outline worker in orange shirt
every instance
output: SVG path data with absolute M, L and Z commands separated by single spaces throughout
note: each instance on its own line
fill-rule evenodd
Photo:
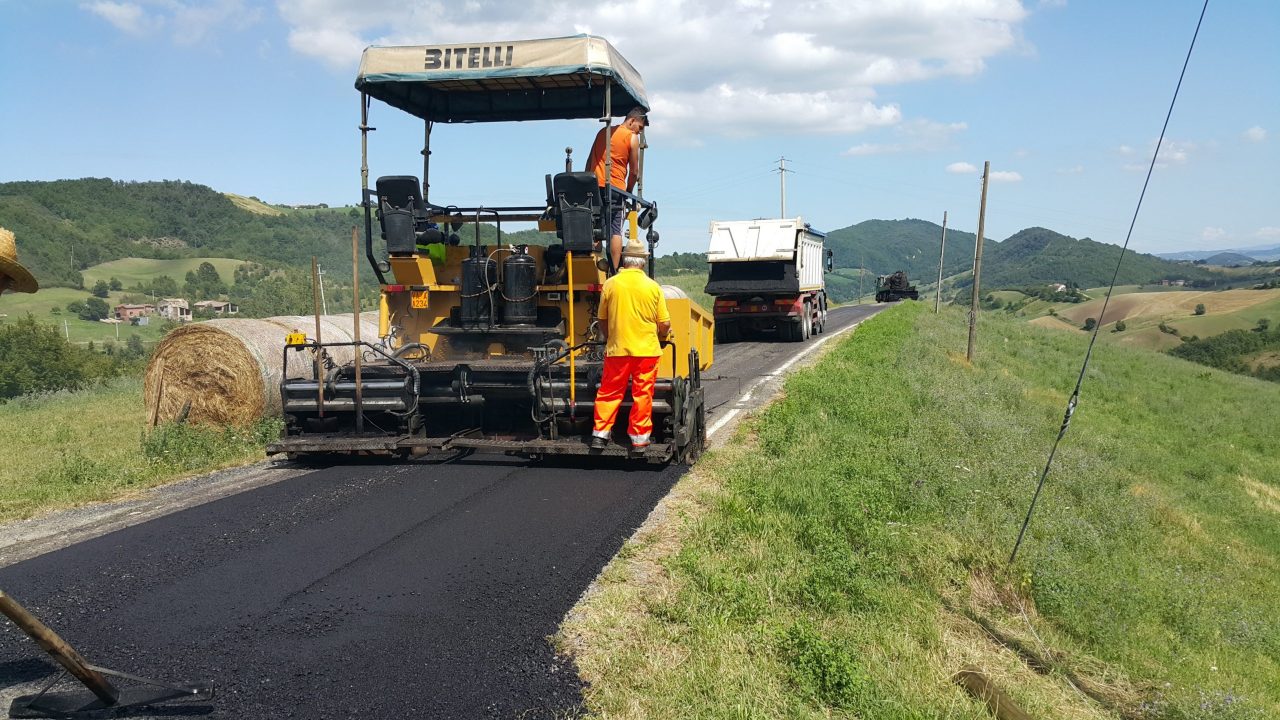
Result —
M 591 441 L 591 448 L 602 449 L 609 445 L 612 429 L 629 380 L 633 402 L 630 413 L 628 430 L 633 450 L 642 451 L 650 445 L 652 426 L 652 406 L 655 380 L 662 353 L 661 340 L 670 333 L 671 319 L 662 288 L 644 273 L 648 253 L 638 239 L 632 239 L 621 253 L 621 270 L 604 283 L 598 311 L 599 327 L 606 345 L 603 373 L 594 404 L 594 423 Z
M 632 193 L 639 177 L 639 163 L 641 134 L 648 121 L 645 111 L 639 106 L 629 111 L 620 126 L 601 128 L 595 139 L 586 163 L 586 171 L 595 172 L 603 201 L 606 184 L 606 130 L 612 130 L 612 134 L 607 143 L 611 165 L 609 169 L 609 185 Z M 608 251 L 614 268 L 620 267 L 620 256 L 622 249 L 622 227 L 625 211 L 622 201 L 617 201 L 612 207 L 612 216 L 609 220 L 611 233 Z

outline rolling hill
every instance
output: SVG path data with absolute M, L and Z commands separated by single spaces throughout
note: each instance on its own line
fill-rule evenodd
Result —
M 919 219 L 869 220 L 827 233 L 827 246 L 834 251 L 834 262 L 837 268 L 855 269 L 864 266 L 870 274 L 881 275 L 903 269 L 917 284 L 936 278 L 942 229 L 940 225 Z M 976 235 L 948 228 L 944 275 L 951 275 L 971 269 Z
M 44 285 L 81 286 L 83 269 L 105 262 L 131 257 L 170 259 L 189 257 L 225 257 L 297 265 L 315 255 L 336 266 L 350 262 L 350 228 L 361 219 L 356 208 L 300 212 L 281 210 L 279 216 L 246 209 L 232 198 L 203 185 L 182 181 L 122 182 L 101 177 L 75 180 L 0 183 L 0 225 L 17 233 L 20 257 Z
M 1120 247 L 1087 239 L 1076 239 L 1045 228 L 1033 227 L 1021 231 L 1001 242 L 985 239 L 982 286 L 987 289 L 1058 283 L 1079 287 L 1091 287 L 1109 284 Z M 868 271 L 879 275 L 903 269 L 916 284 L 927 284 L 936 279 L 941 226 L 925 220 L 908 219 L 904 220 L 870 220 L 828 233 L 828 244 L 835 252 L 836 266 L 857 268 L 864 261 Z M 1150 255 L 1132 253 L 1126 256 L 1119 280 L 1123 283 L 1150 283 L 1168 280 L 1206 281 L 1218 277 L 1206 269 L 1172 262 Z M 966 273 L 971 270 L 976 236 L 970 233 L 948 229 L 944 276 Z M 969 278 L 957 278 L 954 286 L 962 288 L 972 284 Z
M 1202 264 L 1218 266 L 1231 267 L 1249 265 L 1255 262 L 1254 258 L 1246 255 L 1234 252 L 1221 252 L 1204 259 Z

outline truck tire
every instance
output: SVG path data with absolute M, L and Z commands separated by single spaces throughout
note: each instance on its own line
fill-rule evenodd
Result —
M 806 302 L 803 307 L 803 314 L 801 326 L 802 328 L 802 336 L 801 341 L 806 341 L 813 335 L 813 319 L 811 305 Z
M 736 322 L 728 322 L 724 323 L 717 323 L 715 327 L 715 343 L 735 343 L 741 341 L 741 332 L 739 326 Z

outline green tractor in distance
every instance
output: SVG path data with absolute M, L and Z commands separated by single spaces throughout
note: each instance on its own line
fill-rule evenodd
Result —
M 919 300 L 919 295 L 915 286 L 911 285 L 904 271 L 897 271 L 890 275 L 885 275 L 877 277 L 877 290 L 875 298 L 877 302 L 891 302 L 904 299 Z

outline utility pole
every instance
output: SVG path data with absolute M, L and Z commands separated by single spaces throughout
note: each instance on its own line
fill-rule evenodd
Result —
M 860 254 L 859 290 L 858 297 L 858 304 L 861 304 L 863 295 L 863 277 L 865 273 L 865 256 Z
M 317 272 L 319 280 L 319 290 L 323 314 L 327 316 L 327 303 L 325 298 L 323 282 L 323 278 L 326 273 L 322 269 L 318 269 Z
M 940 252 L 937 290 L 935 302 L 935 314 L 939 314 L 940 306 L 941 289 L 943 274 L 943 261 L 945 253 L 945 243 L 947 224 L 947 211 L 944 211 Z
M 786 190 L 785 177 L 787 173 L 794 171 L 787 170 L 785 166 L 786 157 L 779 157 L 779 169 L 775 172 L 778 172 L 780 177 L 781 204 L 780 211 L 780 218 L 787 218 L 786 209 Z
M 980 211 L 973 272 L 973 291 L 969 316 L 969 326 L 967 356 L 967 361 L 972 362 L 974 354 L 976 339 L 976 323 L 979 306 L 980 280 L 986 204 L 989 175 L 989 161 L 985 161 L 980 206 Z

